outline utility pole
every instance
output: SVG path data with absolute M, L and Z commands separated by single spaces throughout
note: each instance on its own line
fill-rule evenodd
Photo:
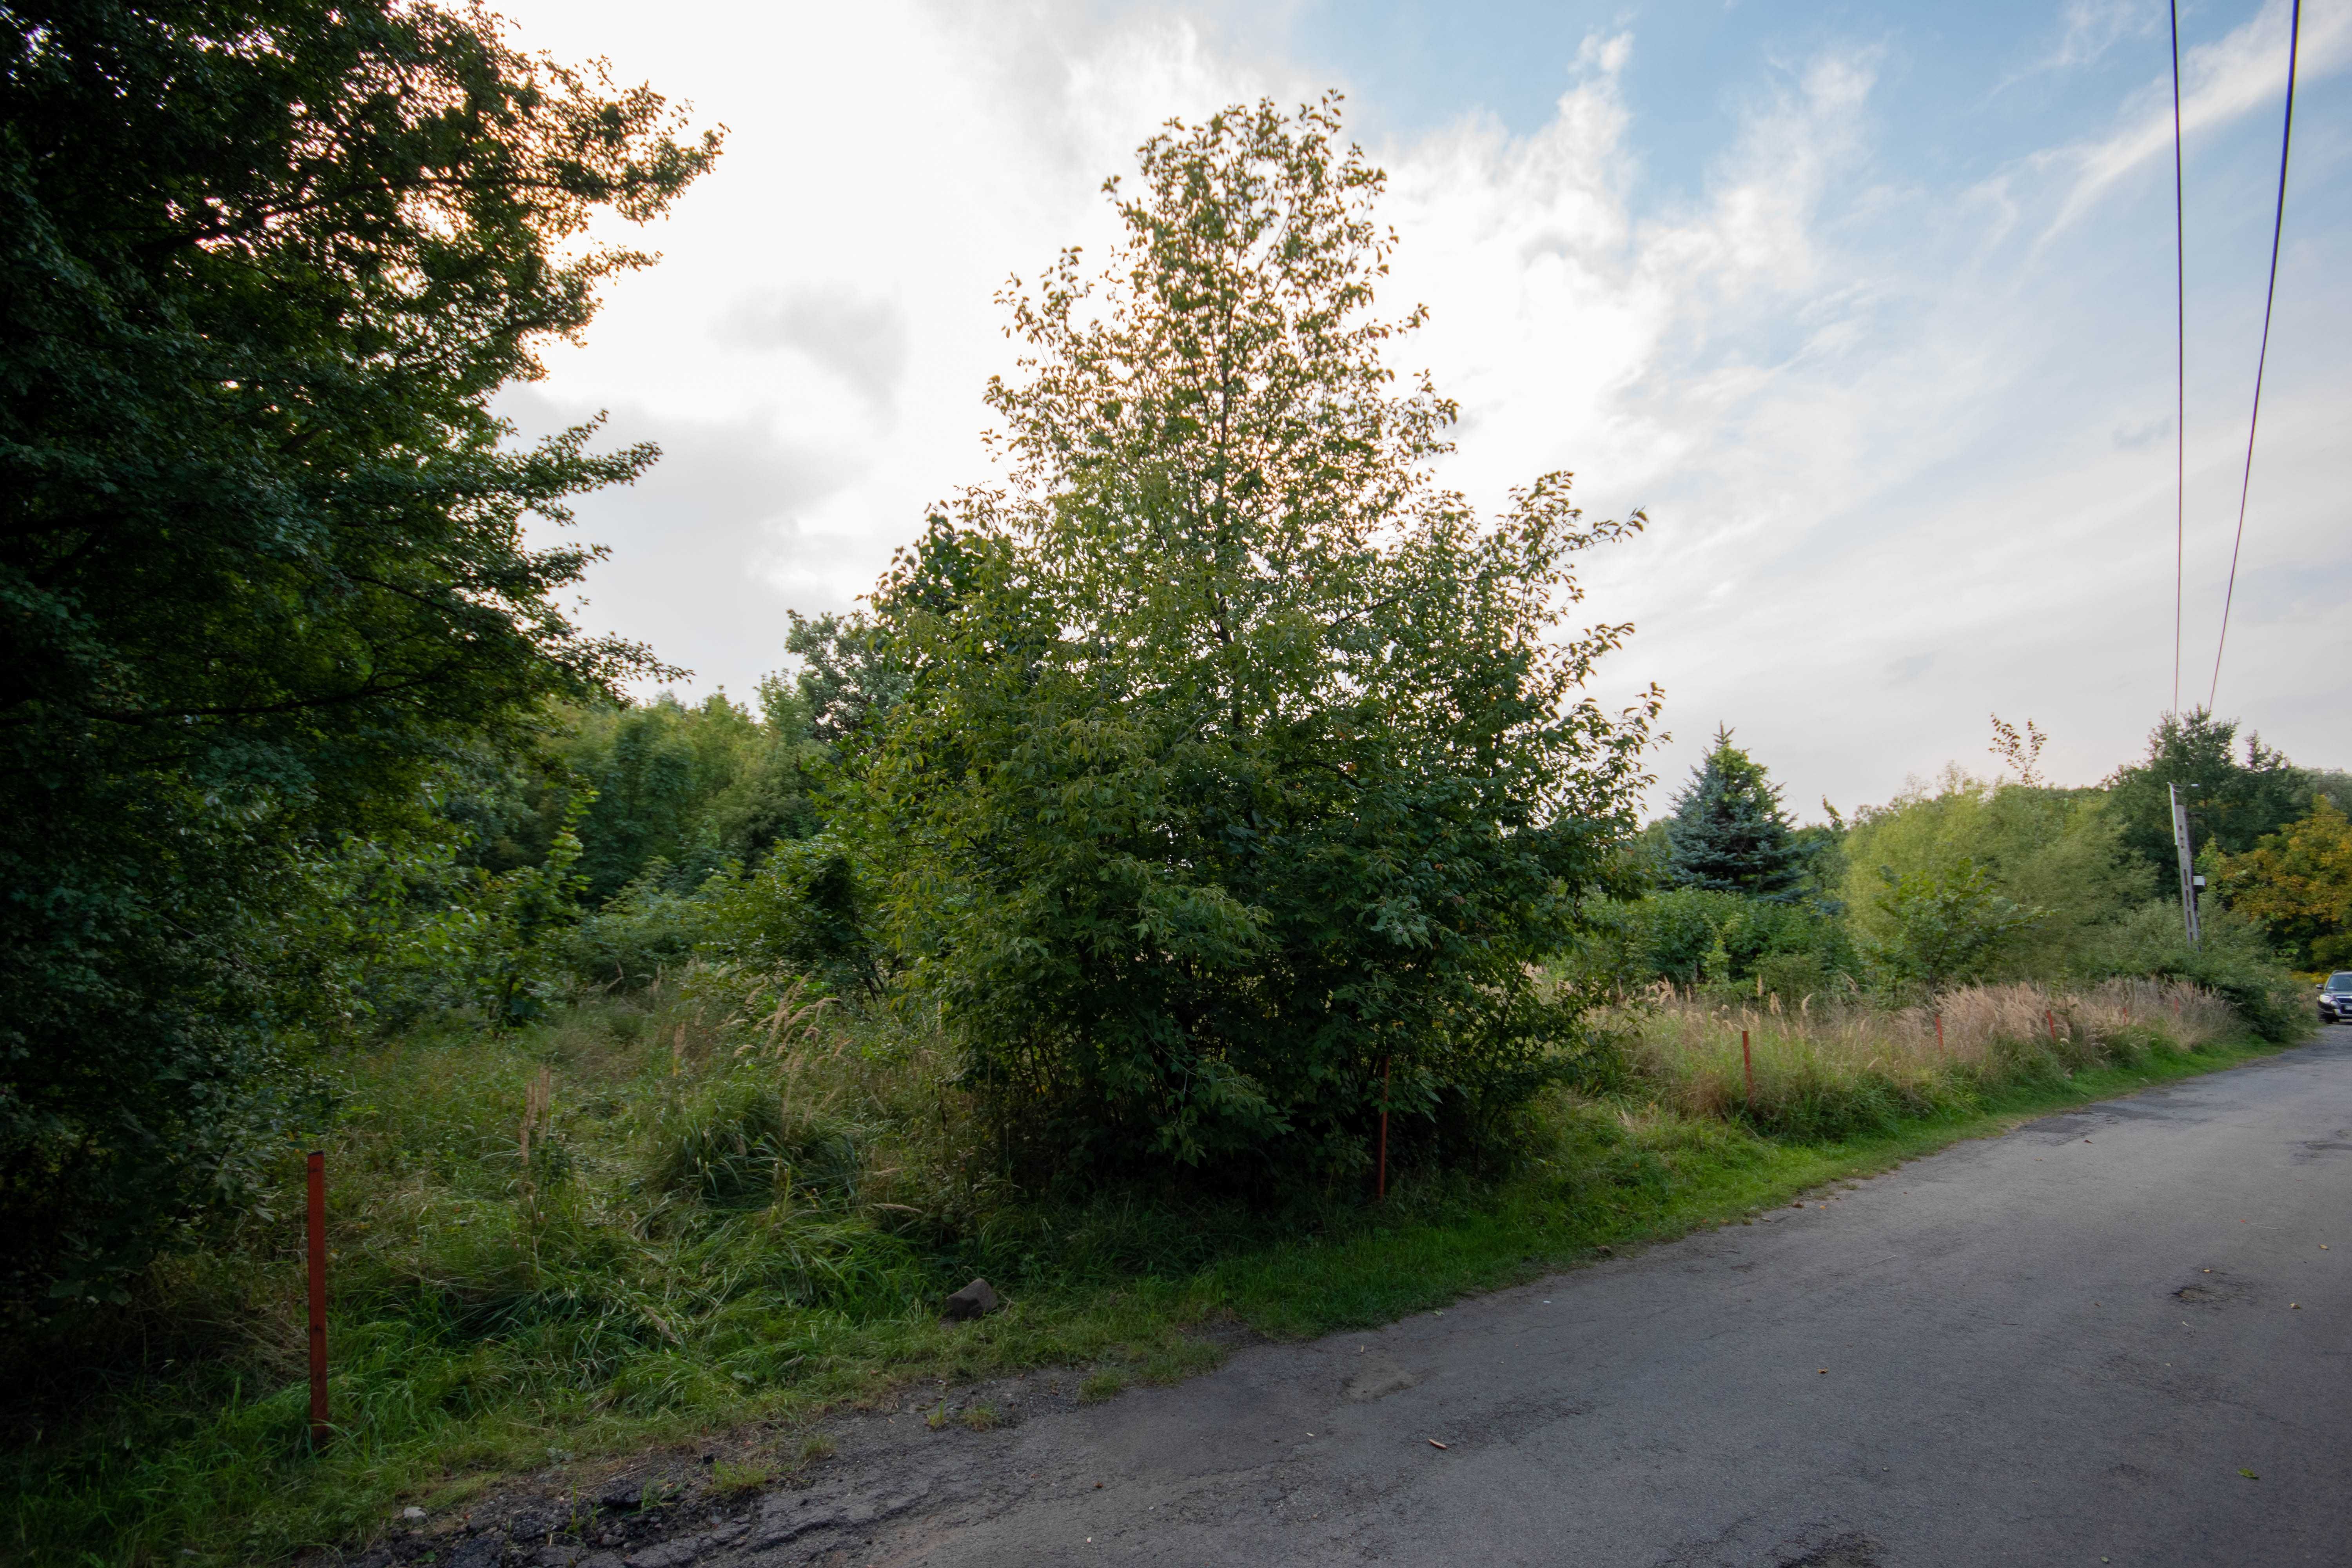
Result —
M 2168 784 L 2181 900 L 2187 941 L 2191 949 L 2199 946 L 2200 934 L 2196 891 L 2200 880 L 2193 871 L 2193 852 L 2189 823 L 2179 784 Z

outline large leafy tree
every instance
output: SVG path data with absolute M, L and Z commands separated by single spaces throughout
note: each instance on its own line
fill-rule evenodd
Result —
M 997 1109 L 1010 1152 L 1060 1169 L 1192 1166 L 1273 1174 L 1360 1169 L 1385 1081 L 1396 1105 L 1464 1134 L 1540 1079 L 1578 1040 L 1574 1002 L 1545 994 L 1529 972 L 1580 926 L 1580 897 L 1614 880 L 1654 702 L 1611 716 L 1578 689 L 1627 626 L 1558 636 L 1572 552 L 1638 524 L 1583 522 L 1559 474 L 1538 479 L 1488 522 L 1430 476 L 1455 409 L 1422 381 L 1399 388 L 1384 357 L 1419 317 L 1371 313 L 1391 239 L 1371 215 L 1382 176 L 1336 144 L 1335 103 L 1286 114 L 1265 103 L 1171 127 L 1142 147 L 1140 189 L 1109 188 L 1125 232 L 1100 273 L 1067 251 L 1034 289 L 1008 290 L 1021 374 L 991 385 L 1007 482 L 967 493 L 886 582 L 877 604 L 893 656 L 912 678 L 866 764 L 871 842 L 890 875 L 897 939 L 968 1051 L 968 1079 Z
M 2252 849 L 2259 839 L 2305 815 L 2313 795 L 2314 777 L 2251 733 L 2244 738 L 2242 761 L 2236 755 L 2238 725 L 2199 709 L 2185 715 L 2165 715 L 2150 734 L 2145 758 L 2119 768 L 2105 783 L 2112 812 L 2122 825 L 2125 845 L 2167 878 L 2176 866 L 2168 785 L 2179 785 L 2188 806 L 2199 851 L 2210 846 L 2221 854 L 2241 854 Z
M 1675 798 L 1665 827 L 1666 848 L 1662 875 L 1670 885 L 1736 893 L 1753 898 L 1787 901 L 1802 892 L 1814 851 L 1813 846 L 1798 840 L 1781 807 L 1781 793 L 1762 766 L 1732 743 L 1731 731 L 1719 726 L 1712 749 Z
M 634 477 L 654 453 L 591 454 L 585 427 L 521 448 L 488 406 L 499 384 L 537 374 L 532 344 L 586 325 L 602 279 L 648 259 L 586 238 L 598 211 L 649 219 L 712 160 L 716 140 L 684 141 L 663 100 L 513 53 L 487 16 L 388 0 L 191 0 L 140 5 L 34 1 L 0 9 L 0 1221 L 11 1237 L 0 1287 L 13 1299 L 98 1294 L 205 1201 L 233 1195 L 239 1162 L 287 1074 L 267 928 L 300 896 L 304 851 L 408 810 L 436 755 L 514 721 L 552 694 L 586 695 L 652 666 L 643 648 L 577 632 L 556 599 L 595 552 L 525 542 L 527 518 L 565 521 L 564 496 Z

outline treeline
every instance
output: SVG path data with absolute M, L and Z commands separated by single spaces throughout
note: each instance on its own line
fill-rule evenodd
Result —
M 1785 999 L 1874 993 L 1895 1002 L 1987 981 L 2091 984 L 2116 974 L 2185 979 L 2218 990 L 2269 1031 L 2302 1017 L 2301 998 L 2281 986 L 2281 966 L 2321 971 L 2352 963 L 2351 774 L 2298 768 L 2229 721 L 2195 712 L 2158 722 L 2144 753 L 2094 787 L 2056 787 L 2033 777 L 1974 776 L 1956 765 L 1887 803 L 1799 827 L 1767 770 L 1723 731 L 1663 816 L 1624 842 L 1625 895 L 1592 900 L 1564 972 L 1619 994 L 1663 983 L 1687 990 Z M 495 792 L 449 795 L 443 810 L 467 854 L 498 867 L 539 864 L 568 822 L 578 837 L 572 905 L 546 931 L 552 1002 L 586 986 L 641 987 L 695 957 L 783 962 L 813 970 L 830 988 L 877 993 L 898 963 L 875 923 L 871 854 L 849 844 L 863 747 L 876 732 L 836 721 L 820 740 L 815 715 L 845 701 L 877 721 L 893 700 L 894 673 L 868 652 L 869 692 L 842 675 L 842 645 L 866 651 L 875 629 L 859 616 L 800 622 L 791 646 L 809 662 L 762 684 L 759 713 L 719 695 L 689 708 L 674 698 L 562 711 Z M 2200 869 L 2209 877 L 2202 946 L 2189 949 L 2176 892 L 2168 784 L 2189 790 Z M 432 1005 L 467 1006 L 462 992 L 443 988 Z
M 1784 997 L 1869 991 L 1895 1000 L 1989 981 L 2085 984 L 2120 974 L 2186 979 L 2221 992 L 2258 1027 L 2277 1037 L 2304 1020 L 2304 999 L 2283 984 L 2281 963 L 2318 971 L 2352 961 L 2352 774 L 2299 768 L 2251 735 L 2239 746 L 2236 725 L 2200 711 L 2161 720 L 2144 752 L 2094 787 L 2054 787 L 2037 777 L 2037 744 L 1996 721 L 1996 748 L 2010 767 L 1989 780 L 1954 767 L 1888 802 L 1809 828 L 1793 826 L 1768 772 L 1721 732 L 1706 761 L 1631 851 L 1653 892 L 1599 912 L 1600 932 L 1580 951 L 1580 970 L 1620 987 L 1653 984 Z M 2178 896 L 2169 786 L 2183 790 L 2210 893 L 2201 904 L 2203 942 L 2189 949 Z

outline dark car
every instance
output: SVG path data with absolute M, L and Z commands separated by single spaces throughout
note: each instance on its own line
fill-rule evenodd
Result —
M 2324 1022 L 2352 1022 L 2352 971 L 2341 971 L 2330 974 L 2318 992 L 2317 1005 L 2320 1019 Z

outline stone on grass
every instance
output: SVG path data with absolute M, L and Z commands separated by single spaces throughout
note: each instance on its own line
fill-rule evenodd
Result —
M 964 1321 L 979 1319 L 1002 1305 L 998 1294 L 984 1279 L 976 1279 L 946 1299 L 943 1315 L 944 1321 Z

